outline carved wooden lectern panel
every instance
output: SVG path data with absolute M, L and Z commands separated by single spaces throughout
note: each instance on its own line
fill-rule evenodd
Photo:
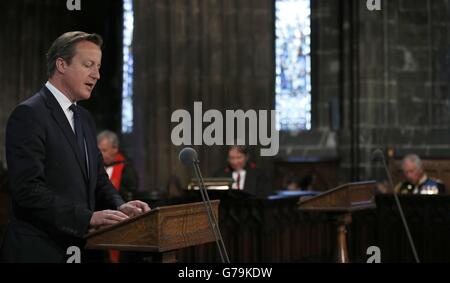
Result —
M 346 236 L 347 230 L 347 226 L 351 224 L 352 220 L 352 213 L 360 210 L 373 209 L 376 207 L 375 200 L 375 192 L 376 182 L 372 181 L 366 182 L 352 183 L 343 185 L 319 195 L 308 199 L 301 199 L 299 202 L 299 209 L 302 211 L 311 211 L 332 213 L 335 218 L 337 227 L 337 251 L 336 253 L 337 261 L 341 263 L 345 263 L 349 262 Z
M 340 212 L 350 212 L 368 209 L 375 208 L 375 188 L 376 182 L 372 181 L 367 182 L 353 183 L 343 185 L 314 197 L 307 199 L 302 199 L 299 203 L 299 209 L 305 211 L 317 211 Z
M 199 245 L 215 241 L 214 235 L 210 229 L 208 218 L 204 204 L 200 202 L 187 204 L 167 206 L 153 209 L 146 213 L 111 226 L 91 233 L 86 236 L 87 243 L 86 249 L 112 249 L 128 251 L 154 252 L 161 253 L 175 250 L 191 246 Z M 213 212 L 218 219 L 219 199 L 211 202 Z

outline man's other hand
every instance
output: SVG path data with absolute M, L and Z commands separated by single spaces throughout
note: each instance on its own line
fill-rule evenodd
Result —
M 130 217 L 136 216 L 142 213 L 144 213 L 150 211 L 150 207 L 144 202 L 136 200 L 134 200 L 124 204 L 119 207 L 119 210 L 124 213 Z
M 93 230 L 97 229 L 103 226 L 106 226 L 118 223 L 129 218 L 127 215 L 120 211 L 112 210 L 101 210 L 103 211 L 98 211 L 94 212 L 91 218 L 90 223 L 90 231 Z

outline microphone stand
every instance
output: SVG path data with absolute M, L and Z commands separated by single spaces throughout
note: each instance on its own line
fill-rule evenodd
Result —
M 207 212 L 210 227 L 213 231 L 220 257 L 221 257 L 222 263 L 230 263 L 228 255 L 223 240 L 218 223 L 217 219 L 215 215 L 212 210 L 211 203 L 201 173 L 199 165 L 199 162 L 197 158 L 195 158 L 193 163 L 195 172 L 199 181 L 200 193 Z
M 403 209 L 400 202 L 396 191 L 395 191 L 391 175 L 388 169 L 385 158 L 383 153 L 380 149 L 376 149 L 378 150 L 375 150 L 373 154 L 374 154 L 378 153 L 382 158 L 383 165 L 388 177 L 389 184 L 392 190 L 396 204 L 397 207 L 399 211 L 401 219 L 409 241 L 416 263 L 420 263 L 420 262 L 416 249 L 411 233 L 404 214 Z

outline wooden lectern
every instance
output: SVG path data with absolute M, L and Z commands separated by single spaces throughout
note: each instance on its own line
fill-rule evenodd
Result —
M 373 181 L 366 182 L 352 183 L 343 185 L 314 197 L 304 200 L 301 199 L 299 203 L 299 209 L 302 211 L 311 211 L 332 213 L 336 217 L 337 229 L 337 261 L 341 263 L 345 263 L 349 262 L 346 235 L 347 231 L 346 227 L 352 223 L 352 213 L 360 210 L 373 209 L 376 207 L 375 200 L 375 194 L 376 182 Z
M 176 262 L 176 250 L 184 248 L 207 243 L 215 241 L 214 235 L 209 226 L 208 216 L 203 202 L 185 204 L 168 206 L 156 208 L 144 214 L 131 218 L 119 223 L 99 230 L 91 233 L 86 236 L 87 241 L 86 246 L 87 249 L 112 249 L 124 251 L 134 251 L 151 253 L 152 257 L 161 262 Z M 219 200 L 215 200 L 210 202 L 217 219 L 218 215 Z

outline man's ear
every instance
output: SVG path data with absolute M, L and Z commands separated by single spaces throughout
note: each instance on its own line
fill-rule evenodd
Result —
M 60 73 L 64 74 L 65 72 L 65 70 L 67 66 L 67 64 L 65 60 L 61 58 L 58 58 L 55 63 L 56 65 L 56 70 Z

